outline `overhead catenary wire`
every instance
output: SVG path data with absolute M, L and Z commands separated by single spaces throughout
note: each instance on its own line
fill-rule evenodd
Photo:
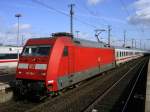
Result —
M 31 1 L 46 8 L 56 12 L 60 14 L 65 16 L 70 17 L 70 15 L 64 12 L 53 7 L 42 2 L 38 0 L 33 0 Z M 97 28 L 97 26 L 91 24 L 81 20 L 82 19 L 80 19 L 76 17 L 74 17 L 74 19 L 82 24 L 86 25 L 93 28 Z
M 82 4 L 84 4 L 82 0 L 80 2 L 80 3 L 77 1 L 79 0 L 75 1 L 79 4 L 77 5 L 80 5 L 82 8 L 83 9 L 88 12 L 91 16 L 96 17 L 100 19 L 105 23 L 107 23 L 102 25 L 107 26 L 110 24 L 110 23 L 104 19 L 99 16 L 97 15 L 99 14 L 97 14 L 91 10 L 85 5 Z M 99 11 L 98 10 L 98 12 L 99 12 Z
M 81 2 L 79 4 L 78 0 L 77 1 L 78 5 L 80 5 L 82 8 L 83 9 L 87 12 L 92 16 L 95 17 L 100 20 L 104 22 L 103 25 L 107 28 L 105 29 L 109 29 L 107 30 L 108 34 L 107 41 L 109 46 L 110 46 L 111 40 L 110 38 L 111 34 L 110 33 L 112 29 L 110 23 L 104 19 L 104 18 L 100 16 L 98 12 L 100 12 L 95 9 L 96 11 L 96 13 L 91 10 L 85 5 L 84 5 L 83 1 L 79 1 Z M 98 22 L 99 22 L 99 21 L 98 20 Z
M 33 2 L 44 7 L 54 11 L 61 14 L 69 17 L 69 14 L 66 13 L 62 11 L 52 7 L 38 0 L 32 0 L 32 2 Z
M 124 8 L 128 16 L 130 17 L 130 14 L 126 6 L 126 5 L 123 0 L 119 0 L 121 4 Z M 144 32 L 142 31 L 144 31 L 142 27 L 138 26 L 140 27 L 138 28 L 136 25 L 137 31 L 138 29 L 144 34 Z

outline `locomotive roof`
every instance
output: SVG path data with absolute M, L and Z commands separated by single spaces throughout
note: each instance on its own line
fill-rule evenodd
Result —
M 99 42 L 89 40 L 78 38 L 73 38 L 73 42 L 78 45 L 89 47 L 94 47 L 99 48 L 108 47 L 107 44 L 101 41 Z M 56 37 L 45 37 L 43 38 L 31 38 L 35 40 L 38 39 L 51 39 Z
M 99 48 L 108 47 L 107 44 L 101 41 L 99 42 L 88 40 L 83 39 L 79 38 L 73 38 L 74 43 L 75 43 L 82 46 L 93 47 Z

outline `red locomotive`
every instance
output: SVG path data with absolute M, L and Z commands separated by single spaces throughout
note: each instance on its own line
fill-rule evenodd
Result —
M 49 38 L 45 38 L 29 39 L 24 47 L 23 51 L 20 57 L 17 68 L 16 76 L 16 80 L 15 93 L 18 95 L 24 96 L 30 94 L 31 96 L 31 94 L 38 97 L 44 95 L 48 93 L 52 94 L 72 85 L 103 72 L 110 69 L 115 67 L 115 49 L 111 48 L 107 48 L 104 44 L 100 44 L 96 42 L 93 42 L 85 40 L 77 39 L 73 39 L 71 35 L 68 33 L 58 33 L 53 35 L 53 37 Z
M 130 60 L 135 59 L 142 56 L 146 52 L 141 50 L 136 49 L 120 48 L 108 48 L 105 44 L 74 38 L 68 33 L 56 33 L 50 38 L 37 38 L 29 39 L 26 44 L 20 56 L 17 68 L 16 75 L 16 80 L 14 90 L 14 94 L 18 97 L 30 96 L 34 97 L 39 98 L 48 94 L 54 94 L 63 89 L 73 85 L 79 82 L 94 76 L 98 74 L 113 68 L 118 64 L 126 62 Z

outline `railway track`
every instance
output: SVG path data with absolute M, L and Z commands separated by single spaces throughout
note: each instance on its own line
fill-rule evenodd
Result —
M 127 109 L 127 108 L 132 95 L 136 85 L 139 79 L 139 78 L 142 74 L 144 68 L 147 64 L 148 60 L 146 59 L 144 60 L 143 61 L 142 59 L 141 64 L 137 64 L 131 68 L 130 68 L 128 72 L 123 75 L 120 79 L 107 89 L 104 93 L 93 100 L 93 102 L 92 102 L 86 107 L 85 108 L 82 112 L 92 112 L 105 111 L 103 112 L 107 111 L 106 112 L 110 111 L 117 112 L 129 112 L 125 110 Z M 120 84 L 121 85 L 120 88 L 123 87 L 121 83 L 124 83 L 129 76 L 130 75 L 134 72 L 135 72 L 135 69 L 139 69 L 136 72 L 138 73 L 136 77 L 135 82 L 133 83 L 134 84 L 129 86 L 133 86 L 131 89 L 127 98 L 123 103 L 121 107 L 118 104 L 119 108 L 118 106 L 116 110 L 116 108 L 114 109 L 108 107 L 114 107 L 112 106 L 111 106 L 107 103 L 108 109 L 104 109 L 106 105 L 106 101 L 107 102 L 109 102 L 111 98 L 109 97 L 110 95 L 110 93 L 112 98 L 116 96 L 113 96 L 114 93 L 113 92 L 118 90 L 117 87 L 118 89 Z M 104 98 L 106 97 L 108 96 L 108 98 Z M 108 99 L 109 98 L 109 101 Z
M 145 101 L 146 85 L 147 75 L 148 63 L 146 62 L 142 65 L 141 66 L 137 74 L 133 79 L 129 85 L 126 90 L 128 92 L 123 94 L 125 95 L 121 96 L 125 98 L 122 99 L 121 97 L 120 99 L 125 102 L 120 107 L 122 108 L 118 109 L 118 112 L 134 112 L 132 111 L 139 112 L 144 112 L 145 105 Z M 114 111 L 116 112 L 116 110 Z
M 139 62 L 139 60 L 135 60 L 132 62 L 127 63 L 129 64 L 122 65 L 116 69 L 114 69 L 108 72 L 103 75 L 99 75 L 99 76 L 84 82 L 83 84 L 80 84 L 80 86 L 76 88 L 68 90 L 67 92 L 62 92 L 62 94 L 58 96 L 53 98 L 49 98 L 44 101 L 39 103 L 35 103 L 26 101 L 17 101 L 12 100 L 6 103 L 2 104 L 0 104 L 0 112 L 78 112 L 85 111 L 92 103 L 96 99 L 103 94 L 104 94 L 104 92 L 109 89 L 111 85 L 116 83 L 118 80 L 118 78 L 122 77 L 126 72 L 129 69 L 137 63 Z M 142 60 L 144 59 L 139 59 Z
M 130 92 L 128 98 L 127 96 L 127 100 L 126 100 L 121 112 L 125 112 L 127 108 L 132 95 L 136 85 L 137 85 L 139 79 L 142 74 L 143 71 L 145 66 L 146 66 L 147 62 L 146 62 L 141 66 L 141 70 L 140 70 L 136 79 Z
M 13 68 L 6 68 L 4 69 L 0 69 L 0 83 L 2 84 L 3 83 L 7 83 L 7 84 L 15 79 L 15 70 L 17 69 Z

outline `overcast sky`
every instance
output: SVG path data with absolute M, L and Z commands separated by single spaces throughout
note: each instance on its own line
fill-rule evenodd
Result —
M 76 36 L 76 31 L 80 31 L 78 37 L 97 41 L 94 35 L 94 29 L 107 29 L 107 25 L 111 25 L 112 30 L 111 33 L 111 38 L 112 44 L 119 45 L 123 45 L 123 31 L 126 30 L 127 45 L 131 47 L 131 39 L 137 39 L 137 46 L 139 47 L 140 40 L 142 40 L 142 47 L 144 47 L 144 43 L 146 48 L 150 48 L 149 41 L 150 37 L 150 0 L 0 0 L 0 37 L 1 38 L 0 43 L 7 44 L 16 44 L 17 20 L 18 19 L 13 16 L 17 13 L 21 13 L 23 15 L 20 19 L 20 43 L 21 45 L 22 36 L 24 41 L 29 38 L 37 37 L 50 36 L 51 33 L 56 32 L 69 32 L 70 23 L 69 12 L 69 4 L 75 4 L 74 9 L 74 33 Z M 101 34 L 101 40 L 107 42 L 107 31 Z

